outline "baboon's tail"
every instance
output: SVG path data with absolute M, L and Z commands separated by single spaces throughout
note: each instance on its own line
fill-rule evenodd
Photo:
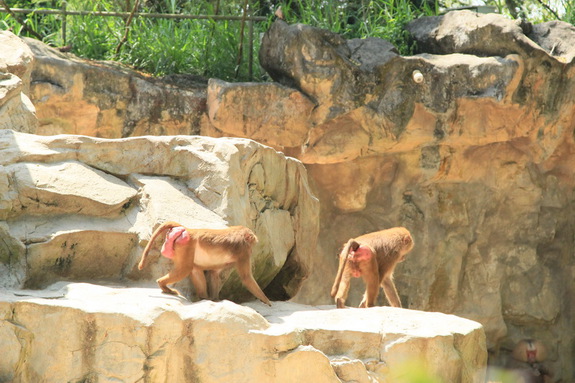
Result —
M 354 240 L 350 239 L 344 246 L 339 256 L 339 266 L 337 275 L 331 290 L 331 297 L 335 297 L 339 288 L 339 286 L 346 264 L 350 248 Z
M 156 238 L 160 235 L 167 230 L 172 229 L 170 228 L 181 226 L 180 224 L 173 222 L 165 222 L 158 227 L 152 235 L 142 254 L 141 260 L 138 265 L 138 269 L 141 270 L 146 266 L 148 254 L 152 247 Z

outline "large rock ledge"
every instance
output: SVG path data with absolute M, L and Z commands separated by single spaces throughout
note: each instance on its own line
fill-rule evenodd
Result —
M 143 137 L 113 140 L 74 135 L 40 136 L 0 129 L 0 276 L 0 287 L 17 288 L 42 288 L 56 281 L 139 280 L 151 281 L 168 272 L 172 263 L 155 252 L 154 261 L 141 273 L 134 268 L 153 229 L 162 221 L 175 221 L 191 228 L 219 228 L 232 225 L 244 225 L 253 229 L 260 240 L 253 251 L 254 276 L 270 299 L 281 300 L 293 297 L 308 274 L 317 239 L 319 206 L 309 188 L 305 169 L 300 162 L 248 139 L 218 139 L 195 136 Z M 223 287 L 221 297 L 241 302 L 253 298 L 241 285 L 236 273 L 230 275 Z M 183 280 L 182 292 L 189 295 L 189 282 Z
M 42 291 L 6 290 L 0 292 L 0 337 L 3 341 L 3 356 L 0 360 L 0 381 L 37 382 L 119 381 L 126 382 L 321 382 L 384 382 L 395 381 L 418 363 L 418 374 L 425 370 L 447 382 L 483 382 L 487 357 L 484 332 L 480 324 L 454 316 L 385 307 L 339 310 L 332 306 L 316 307 L 284 302 L 274 302 L 271 308 L 255 301 L 241 306 L 228 301 L 217 302 L 205 301 L 193 303 L 163 294 L 156 288 L 121 288 L 82 283 L 59 282 Z

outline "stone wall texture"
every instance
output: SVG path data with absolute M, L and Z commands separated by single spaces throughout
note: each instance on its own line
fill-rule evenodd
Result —
M 559 22 L 534 25 L 518 23 L 495 14 L 484 15 L 463 11 L 413 21 L 407 28 L 420 47 L 417 55 L 402 58 L 390 44 L 379 39 L 347 40 L 331 32 L 304 25 L 275 21 L 263 38 L 259 61 L 275 82 L 266 84 L 227 83 L 213 78 L 207 85 L 181 89 L 171 84 L 92 65 L 27 40 L 34 58 L 29 93 L 40 122 L 35 134 L 62 132 L 105 137 L 127 137 L 140 134 L 196 134 L 253 138 L 304 162 L 320 205 L 318 245 L 311 260 L 311 273 L 294 300 L 303 304 L 330 304 L 329 289 L 337 268 L 336 255 L 347 238 L 401 224 L 411 230 L 416 246 L 404 262 L 397 267 L 395 278 L 402 300 L 408 308 L 454 314 L 477 321 L 485 327 L 491 363 L 503 365 L 515 343 L 524 338 L 537 338 L 548 346 L 548 365 L 558 382 L 575 380 L 575 309 L 572 303 L 575 298 L 574 145 L 575 111 L 575 27 Z M 111 78 L 100 82 L 84 81 L 92 70 Z M 349 303 L 360 303 L 361 285 L 354 284 Z M 76 118 L 89 112 L 98 124 L 78 123 Z M 163 104 L 165 92 L 173 92 L 178 102 Z M 133 86 L 117 87 L 122 77 Z M 422 74 L 423 82 L 415 81 L 414 70 Z M 187 104 L 185 113 L 173 109 Z

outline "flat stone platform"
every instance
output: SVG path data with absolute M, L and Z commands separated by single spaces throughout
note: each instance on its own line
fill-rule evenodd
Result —
M 365 309 L 336 309 L 332 306 L 315 307 L 286 302 L 275 302 L 269 307 L 258 301 L 239 305 L 228 301 L 214 302 L 210 301 L 190 302 L 183 298 L 162 294 L 158 288 L 109 286 L 84 283 L 59 282 L 44 290 L 5 290 L 0 293 L 0 337 L 3 355 L 0 359 L 0 381 L 37 382 L 89 381 L 94 382 L 304 382 L 387 382 L 413 372 L 430 374 L 449 382 L 483 382 L 487 354 L 483 328 L 478 323 L 451 315 L 385 307 Z

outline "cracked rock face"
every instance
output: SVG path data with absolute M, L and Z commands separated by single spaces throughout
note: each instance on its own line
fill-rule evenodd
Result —
M 485 15 L 464 11 L 414 20 L 407 28 L 418 43 L 419 54 L 403 58 L 389 50 L 374 62 L 368 44 L 361 45 L 305 25 L 290 25 L 277 20 L 263 38 L 260 62 L 276 82 L 298 89 L 317 104 L 310 118 L 308 134 L 303 145 L 289 151 L 306 164 L 322 204 L 322 227 L 318 249 L 325 259 L 316 259 L 311 277 L 296 300 L 300 302 L 326 303 L 337 265 L 333 257 L 348 238 L 394 226 L 407 226 L 414 237 L 415 248 L 398 268 L 395 279 L 403 302 L 411 308 L 452 313 L 479 321 L 485 326 L 493 363 L 503 365 L 515 343 L 526 337 L 544 340 L 554 350 L 546 362 L 557 378 L 570 380 L 575 374 L 573 363 L 573 306 L 567 303 L 574 297 L 573 180 L 574 146 L 575 106 L 574 27 L 558 22 L 537 25 L 519 24 L 495 14 Z M 359 303 L 363 287 L 358 283 L 352 288 L 350 304 Z M 415 82 L 414 71 L 422 74 Z
M 110 63 L 101 62 L 96 65 L 60 52 L 34 39 L 25 39 L 25 46 L 34 58 L 33 65 L 29 66 L 33 80 L 28 93 L 34 105 L 42 105 L 37 114 L 41 123 L 37 127 L 19 131 L 46 135 L 55 134 L 79 134 L 107 138 L 115 138 L 146 135 L 158 135 L 199 134 L 206 107 L 205 100 L 205 84 L 176 76 L 160 79 L 149 77 Z
M 5 290 L 0 292 L 0 329 L 4 353 L 0 361 L 0 380 L 25 382 L 100 381 L 114 380 L 126 382 L 146 381 L 157 382 L 315 382 L 319 383 L 393 381 L 416 367 L 421 375 L 424 371 L 448 382 L 484 382 L 486 353 L 484 332 L 478 323 L 449 315 L 387 308 L 337 310 L 332 307 L 313 307 L 284 302 L 274 302 L 271 308 L 257 302 L 241 306 L 228 301 L 191 303 L 149 288 L 117 288 L 80 283 L 59 283 L 41 291 Z
M 0 268 L 5 276 L 0 281 L 3 286 L 41 288 L 59 280 L 139 280 L 152 281 L 166 273 L 171 267 L 170 261 L 156 256 L 154 265 L 141 273 L 134 269 L 152 229 L 165 220 L 175 221 L 191 228 L 219 228 L 240 224 L 252 228 L 260 240 L 253 253 L 254 275 L 271 299 L 288 299 L 296 293 L 307 273 L 317 235 L 318 203 L 308 188 L 306 171 L 298 161 L 287 158 L 274 150 L 244 139 L 216 139 L 201 137 L 153 137 L 113 140 L 67 135 L 43 137 L 2 129 L 0 136 L 0 187 L 3 195 L 0 210 L 1 224 Z M 232 275 L 222 290 L 222 298 L 233 298 L 241 301 L 254 299 L 242 288 L 237 276 Z M 190 295 L 188 284 L 184 282 L 184 290 Z

